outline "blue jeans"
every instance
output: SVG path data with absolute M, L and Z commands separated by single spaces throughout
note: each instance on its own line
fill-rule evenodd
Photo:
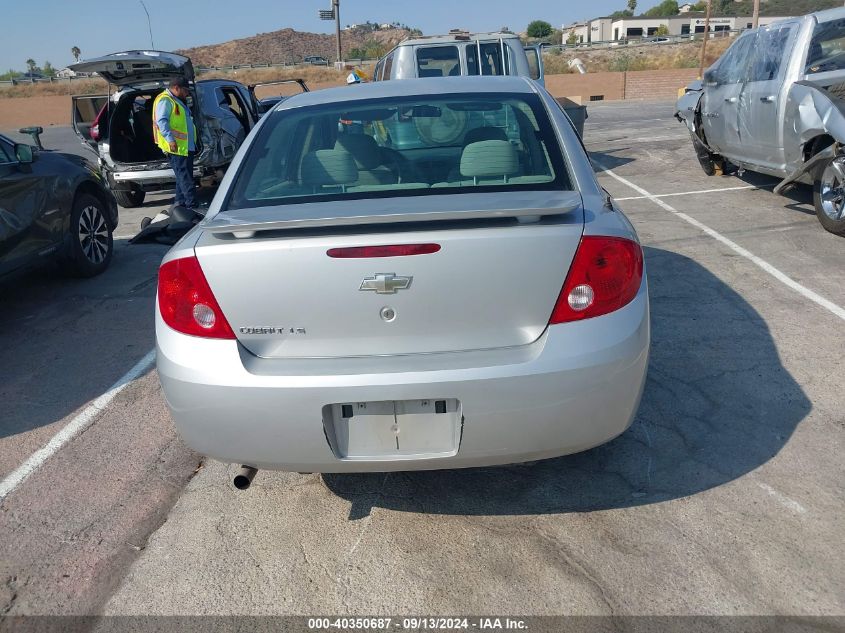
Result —
M 195 188 L 193 176 L 193 168 L 194 152 L 189 152 L 188 156 L 181 156 L 174 154 L 169 154 L 170 164 L 176 175 L 176 193 L 174 201 L 174 205 L 187 207 L 192 209 L 196 207 Z

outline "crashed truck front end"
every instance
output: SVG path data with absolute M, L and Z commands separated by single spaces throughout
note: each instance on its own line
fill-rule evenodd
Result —
M 703 170 L 709 175 L 715 175 L 718 170 L 715 153 L 708 145 L 707 141 L 702 129 L 701 120 L 702 113 L 701 108 L 704 87 L 702 80 L 695 80 L 686 86 L 683 95 L 677 100 L 675 118 L 680 122 L 685 124 L 690 134 L 695 152 Z
M 704 73 L 704 77 L 689 84 L 676 104 L 676 118 L 687 126 L 702 167 L 709 161 L 719 163 L 724 158 L 745 168 L 783 178 L 776 191 L 783 192 L 796 182 L 813 184 L 816 167 L 845 151 L 845 9 L 825 12 L 826 21 L 819 21 L 820 14 L 774 24 L 744 34 Z
M 817 170 L 832 159 L 845 156 L 845 70 L 817 76 L 807 75 L 804 80 L 795 83 L 790 87 L 784 112 L 784 153 L 787 175 L 775 189 L 775 193 L 785 193 L 797 183 L 813 184 Z

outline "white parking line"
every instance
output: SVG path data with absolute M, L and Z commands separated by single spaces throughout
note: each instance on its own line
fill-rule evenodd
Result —
M 147 369 L 151 366 L 155 358 L 155 348 L 149 352 L 139 361 L 106 392 L 96 399 L 64 427 L 52 437 L 46 445 L 34 453 L 20 466 L 0 482 L 0 503 L 24 481 L 65 445 L 91 425 L 97 417 L 119 393 L 135 380 Z
M 797 282 L 764 260 L 692 217 L 675 209 L 666 202 L 630 181 L 618 175 L 610 169 L 596 161 L 597 165 L 608 175 L 637 192 L 672 214 L 694 226 L 753 263 L 785 285 L 821 307 L 829 311 L 840 319 L 845 320 L 845 309 Z
M 673 193 L 663 194 L 656 194 L 652 196 L 635 196 L 619 198 L 614 198 L 617 202 L 621 201 L 638 200 L 643 199 L 672 197 L 689 195 L 704 194 L 735 191 L 754 189 L 759 189 L 760 187 L 749 185 L 747 186 L 742 186 L 693 191 Z
M 688 140 L 689 135 L 671 135 L 663 136 L 641 137 L 611 136 L 606 138 L 596 137 L 596 135 L 590 134 L 584 139 L 585 145 L 594 145 L 598 143 L 648 143 L 665 141 Z
M 771 496 L 777 500 L 780 504 L 798 514 L 806 514 L 807 510 L 798 502 L 784 495 L 766 483 L 758 483 L 758 486 L 765 491 Z

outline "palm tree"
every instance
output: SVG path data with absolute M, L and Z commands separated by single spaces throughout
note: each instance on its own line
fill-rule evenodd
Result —
M 71 50 L 71 52 L 76 62 L 78 62 L 81 55 L 81 51 L 79 47 L 75 46 L 73 46 Z

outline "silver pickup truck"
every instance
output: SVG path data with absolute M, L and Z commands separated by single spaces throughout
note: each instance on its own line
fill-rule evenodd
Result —
M 373 79 L 377 81 L 431 77 L 489 75 L 511 75 L 529 77 L 544 86 L 544 73 L 541 45 L 524 46 L 517 34 L 503 31 L 499 32 L 471 33 L 455 29 L 446 35 L 425 36 L 406 40 L 400 43 L 379 60 L 374 69 Z M 584 122 L 587 118 L 586 107 L 566 99 L 560 99 L 560 104 L 571 120 L 579 135 L 583 136 Z
M 689 128 L 698 158 L 706 173 L 713 175 L 727 160 L 741 168 L 774 176 L 783 179 L 774 192 L 783 193 L 799 182 L 813 185 L 816 214 L 824 229 L 845 237 L 845 75 L 845 8 L 837 8 L 775 23 L 743 33 L 716 63 L 704 73 L 703 81 L 692 83 L 677 103 L 677 117 Z

